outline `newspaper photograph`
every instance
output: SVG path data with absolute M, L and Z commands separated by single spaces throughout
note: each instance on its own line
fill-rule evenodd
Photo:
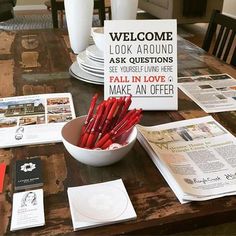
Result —
M 189 77 L 178 77 L 178 84 L 180 89 L 196 103 L 207 113 L 211 113 L 227 111 L 232 111 L 236 110 L 236 80 L 227 74 L 218 74 L 214 75 L 205 75 Z
M 55 142 L 61 142 L 61 129 L 65 123 L 76 117 L 75 114 L 71 93 L 55 93 L 53 94 L 46 94 L 0 98 L 0 148 L 5 148 L 9 147 L 44 143 Z
M 197 201 L 206 200 L 223 196 L 236 194 L 236 160 L 235 156 L 236 150 L 236 142 L 235 137 L 210 116 L 206 117 L 174 122 L 166 124 L 149 127 L 145 127 L 140 125 L 137 126 L 139 132 L 138 139 L 147 151 L 151 158 L 174 192 L 181 203 L 192 201 Z

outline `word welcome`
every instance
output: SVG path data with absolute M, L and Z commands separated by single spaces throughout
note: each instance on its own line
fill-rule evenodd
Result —
M 158 33 L 160 32 L 137 32 L 139 33 L 131 32 L 110 32 L 109 34 L 113 42 L 114 41 L 169 41 L 173 40 L 172 33 L 173 32 L 164 32 Z

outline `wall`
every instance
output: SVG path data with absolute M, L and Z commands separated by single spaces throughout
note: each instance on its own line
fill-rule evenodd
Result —
M 15 6 L 14 10 L 35 10 L 46 9 L 46 7 L 44 3 L 47 0 L 17 0 L 16 6 Z
M 17 5 L 44 5 L 45 0 L 17 0 Z
M 236 1 L 234 0 L 224 0 L 223 8 L 223 12 L 234 16 L 236 17 Z

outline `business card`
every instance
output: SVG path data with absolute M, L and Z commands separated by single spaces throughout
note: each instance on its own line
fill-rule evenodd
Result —
M 12 217 L 10 230 L 13 231 L 22 229 L 35 227 L 44 225 L 45 223 L 44 209 L 43 194 L 43 190 L 41 189 L 37 189 L 37 190 L 14 193 L 13 198 Z
M 21 190 L 35 187 L 39 187 L 43 185 L 42 177 L 41 164 L 41 159 L 38 157 L 34 158 L 21 160 L 17 160 L 15 164 L 15 190 Z

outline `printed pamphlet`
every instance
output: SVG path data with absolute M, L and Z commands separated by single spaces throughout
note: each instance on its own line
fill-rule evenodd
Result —
M 178 78 L 179 88 L 203 109 L 205 112 L 210 113 L 229 111 L 233 111 L 236 110 L 236 80 L 227 74 L 218 74 L 214 75 L 206 75 L 187 77 L 182 77 Z

